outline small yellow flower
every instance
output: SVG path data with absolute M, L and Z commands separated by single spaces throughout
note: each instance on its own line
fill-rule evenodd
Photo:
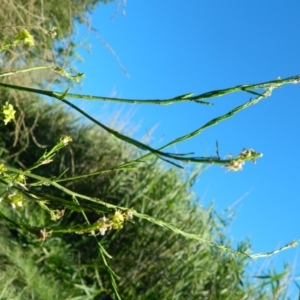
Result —
M 9 104 L 8 103 L 7 101 L 5 105 L 3 105 L 3 109 L 2 112 L 4 116 L 4 124 L 7 125 L 7 123 L 14 119 L 15 117 L 16 110 L 15 112 L 13 105 Z
M 112 228 L 114 229 L 118 229 L 123 227 L 122 225 L 124 222 L 124 218 L 123 214 L 119 211 L 117 210 L 113 216 L 112 217 Z
M 16 41 L 23 41 L 26 45 L 30 46 L 34 46 L 34 37 L 25 29 L 22 30 L 18 33 L 16 37 Z
M 20 209 L 23 208 L 24 203 L 24 199 L 22 194 L 18 192 L 14 192 L 9 195 L 8 194 L 8 199 L 13 209 L 18 209 L 16 208 Z
M 62 136 L 60 140 L 60 142 L 62 142 L 65 146 L 70 142 L 72 142 L 72 138 L 69 136 Z
M 25 182 L 26 178 L 23 174 L 18 174 L 17 176 L 16 174 L 15 180 L 16 182 L 23 183 Z

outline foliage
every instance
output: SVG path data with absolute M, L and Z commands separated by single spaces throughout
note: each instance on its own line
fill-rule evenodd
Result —
M 71 66 L 73 61 L 80 58 L 76 52 L 78 46 L 82 46 L 82 42 L 76 42 L 76 23 L 90 25 L 89 14 L 97 7 L 98 3 L 105 3 L 108 1 L 98 0 L 71 0 L 61 1 L 55 5 L 53 1 L 21 0 L 1 0 L 0 21 L 0 26 L 1 30 L 0 35 L 1 44 L 10 44 L 21 29 L 29 30 L 36 42 L 37 47 L 28 47 L 18 44 L 13 43 L 13 47 L 8 47 L 7 51 L 1 53 L 0 58 L 1 65 L 0 72 L 10 71 L 26 67 L 32 67 L 47 64 L 53 64 L 57 66 L 64 66 L 73 69 Z M 44 74 L 42 83 L 39 79 L 39 73 L 33 73 L 18 78 L 18 84 L 22 85 L 27 85 L 33 82 L 46 84 L 55 81 L 59 81 L 59 77 L 52 73 Z M 9 78 L 9 82 L 13 82 L 13 78 Z M 26 58 L 24 61 L 24 53 L 26 53 Z

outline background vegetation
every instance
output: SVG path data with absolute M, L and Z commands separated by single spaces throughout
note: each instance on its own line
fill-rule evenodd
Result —
M 165 228 L 156 226 L 144 219 L 135 218 L 130 222 L 126 222 L 123 229 L 109 231 L 104 235 L 96 236 L 101 244 L 112 257 L 108 264 L 119 277 L 117 283 L 120 296 L 124 299 L 273 299 L 286 298 L 288 267 L 280 274 L 267 270 L 262 274 L 248 274 L 248 257 L 231 255 L 208 245 L 179 235 Z M 96 239 L 88 234 L 66 234 L 56 233 L 42 242 L 3 217 L 0 221 L 1 232 L 0 243 L 0 299 L 114 299 L 111 276 L 107 270 Z M 17 111 L 15 121 L 7 124 L 0 123 L 1 136 L 0 140 L 1 160 L 6 166 L 23 169 L 33 166 L 47 150 L 51 149 L 61 137 L 67 135 L 72 137 L 72 143 L 55 154 L 54 161 L 34 170 L 35 174 L 49 178 L 58 176 L 67 170 L 68 177 L 109 169 L 138 157 L 140 153 L 132 146 L 122 143 L 94 125 L 87 124 L 75 114 L 69 112 L 60 104 L 47 102 L 37 95 L 1 88 L 0 93 L 1 108 L 6 102 L 13 103 Z M 130 169 L 117 170 L 62 183 L 64 187 L 81 194 L 96 197 L 119 207 L 133 208 L 137 211 L 163 220 L 187 232 L 198 234 L 205 240 L 231 248 L 232 244 L 225 234 L 230 219 L 224 220 L 214 212 L 213 206 L 202 207 L 192 189 L 194 181 L 202 170 L 198 167 L 188 174 L 173 166 L 168 166 L 153 158 Z M 64 65 L 76 58 L 76 46 L 70 37 L 74 34 L 74 20 L 88 24 L 87 12 L 95 8 L 99 1 L 62 1 L 58 7 L 50 1 L 33 1 L 6 1 L 1 18 L 3 44 L 8 43 L 20 28 L 28 28 L 35 38 L 37 46 L 30 48 L 22 45 L 7 49 L 1 56 L 1 73 L 27 67 L 49 64 Z M 52 222 L 53 215 L 41 207 L 41 203 L 27 195 L 23 209 L 12 209 L 9 201 L 2 200 L 0 208 L 2 215 L 40 228 Z M 22 74 L 4 77 L 2 82 L 21 85 L 32 86 L 32 82 L 43 87 L 55 83 L 60 85 L 61 79 L 54 73 L 43 74 L 43 82 L 37 81 L 38 71 L 32 75 Z M 85 223 L 84 217 L 79 213 L 54 202 L 50 208 L 65 215 L 54 223 L 60 228 Z M 35 194 L 45 193 L 54 196 L 72 201 L 72 197 L 50 186 L 34 186 Z M 250 241 L 241 241 L 235 250 L 245 253 L 249 252 Z M 90 222 L 99 220 L 99 214 L 92 211 L 87 213 Z M 5 181 L 1 179 L 0 192 L 4 195 L 8 188 Z M 52 36 L 49 31 L 54 27 L 59 28 L 57 36 Z M 108 212 L 104 207 L 101 216 Z

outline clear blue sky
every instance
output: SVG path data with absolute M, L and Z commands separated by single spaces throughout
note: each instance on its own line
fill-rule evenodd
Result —
M 114 56 L 91 31 L 87 41 L 91 46 L 91 53 L 80 52 L 86 62 L 78 65 L 78 70 L 87 74 L 78 92 L 104 96 L 144 99 L 169 98 L 189 92 L 201 93 L 242 84 L 261 82 L 300 74 L 300 1 L 205 1 L 193 0 L 187 1 L 127 0 L 126 16 L 122 16 L 122 11 L 112 20 L 117 4 L 102 5 L 91 15 L 92 25 L 117 54 L 130 76 L 126 76 Z M 300 238 L 299 225 L 300 198 L 299 185 L 300 173 L 298 155 L 300 144 L 299 130 L 300 126 L 300 85 L 287 85 L 275 91 L 271 97 L 206 131 L 198 137 L 170 150 L 181 152 L 195 152 L 197 156 L 215 155 L 215 141 L 219 141 L 219 150 L 222 157 L 230 153 L 236 155 L 244 148 L 252 148 L 265 155 L 255 164 L 247 163 L 242 172 L 228 172 L 223 168 L 213 166 L 203 173 L 195 187 L 195 192 L 200 196 L 200 205 L 207 205 L 214 201 L 216 210 L 221 214 L 228 207 L 239 201 L 234 208 L 237 214 L 228 231 L 228 237 L 235 242 L 250 238 L 253 252 L 266 252 Z M 130 119 L 133 124 L 141 124 L 135 137 L 144 136 L 154 125 L 159 124 L 151 139 L 151 145 L 155 147 L 196 129 L 210 120 L 249 100 L 250 94 L 240 93 L 223 98 L 216 98 L 212 107 L 188 103 L 166 106 L 121 106 L 126 111 L 134 109 L 137 113 Z M 294 266 L 296 278 L 300 272 L 299 249 L 292 249 L 274 256 L 273 263 L 279 270 L 285 260 Z M 110 121 L 102 112 L 113 111 L 120 106 L 92 103 L 80 104 L 96 117 Z M 260 259 L 257 266 L 266 265 L 270 260 Z M 85 28 L 78 28 L 82 37 L 88 33 Z

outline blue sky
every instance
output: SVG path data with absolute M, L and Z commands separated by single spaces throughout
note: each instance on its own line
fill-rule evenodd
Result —
M 112 47 L 129 74 L 127 77 L 116 58 L 96 35 L 84 28 L 77 28 L 81 38 L 88 36 L 87 42 L 91 45 L 91 53 L 80 51 L 85 63 L 77 65 L 78 70 L 85 73 L 86 77 L 77 92 L 105 96 L 142 99 L 168 98 L 190 92 L 201 93 L 237 85 L 273 80 L 300 74 L 299 52 L 300 48 L 300 1 L 201 1 L 197 0 L 183 1 L 138 1 L 128 0 L 124 17 L 121 10 L 112 21 L 117 4 L 101 5 L 91 16 L 92 25 L 101 37 Z M 170 149 L 177 152 L 195 152 L 196 156 L 215 155 L 215 142 L 219 143 L 220 156 L 224 157 L 229 154 L 237 155 L 244 148 L 251 148 L 265 155 L 254 164 L 248 163 L 241 172 L 229 172 L 217 166 L 212 166 L 201 175 L 194 189 L 200 198 L 200 204 L 205 206 L 214 201 L 216 209 L 220 214 L 235 203 L 236 215 L 228 231 L 228 237 L 235 242 L 250 238 L 253 252 L 267 252 L 299 238 L 299 217 L 300 205 L 298 148 L 300 144 L 299 128 L 300 124 L 299 110 L 300 85 L 287 85 L 273 92 L 272 96 L 215 127 L 209 129 L 194 139 Z M 121 107 L 125 116 L 127 111 L 135 111 L 129 122 L 140 125 L 135 137 L 143 136 L 159 123 L 150 140 L 152 146 L 157 147 L 179 136 L 190 132 L 212 119 L 249 100 L 250 94 L 240 93 L 213 100 L 215 106 L 204 106 L 192 103 L 186 103 L 169 106 L 139 106 L 103 104 L 94 102 L 81 104 L 89 112 L 109 124 L 110 113 Z M 276 255 L 270 264 L 280 269 L 285 261 L 295 266 L 295 276 L 300 276 L 300 265 L 297 248 Z M 257 267 L 268 264 L 271 260 L 261 259 L 255 263 Z

